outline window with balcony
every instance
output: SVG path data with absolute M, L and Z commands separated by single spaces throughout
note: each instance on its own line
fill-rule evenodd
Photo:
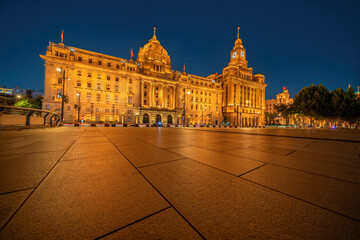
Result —
M 110 94 L 106 94 L 106 102 L 109 102 L 110 100 Z
M 115 95 L 114 102 L 117 103 L 118 103 L 119 99 L 119 96 L 117 95 Z
M 87 100 L 90 101 L 91 99 L 91 92 L 87 92 Z
M 132 96 L 128 96 L 128 104 L 132 104 L 133 102 Z
M 101 94 L 99 92 L 96 97 L 96 101 L 101 101 Z
M 101 89 L 101 83 L 97 83 L 97 89 Z

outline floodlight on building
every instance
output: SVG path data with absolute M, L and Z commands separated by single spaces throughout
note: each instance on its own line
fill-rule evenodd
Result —
M 59 72 L 61 72 L 63 70 L 60 68 L 55 69 Z

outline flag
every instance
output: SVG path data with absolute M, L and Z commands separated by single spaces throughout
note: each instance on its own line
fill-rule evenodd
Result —
M 286 89 L 285 85 L 283 88 L 283 91 L 287 90 Z
M 62 29 L 61 36 L 61 43 L 63 43 L 63 31 Z
M 184 62 L 183 71 L 184 73 L 185 71 L 185 64 Z
M 134 55 L 132 48 L 131 51 L 131 60 Z

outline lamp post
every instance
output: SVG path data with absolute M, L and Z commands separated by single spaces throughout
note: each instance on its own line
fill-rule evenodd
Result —
M 114 119 L 115 105 L 116 104 L 112 104 L 112 121 L 115 122 Z
M 183 127 L 185 127 L 186 112 L 186 90 L 184 87 L 184 98 L 183 113 Z M 187 93 L 189 96 L 190 92 L 190 91 L 188 91 Z
M 94 103 L 91 103 L 90 109 L 91 117 L 90 121 L 92 124 L 93 117 Z
M 62 96 L 61 111 L 61 119 L 63 123 L 64 115 L 64 111 L 65 95 L 65 70 L 60 69 L 62 68 L 57 68 L 57 70 L 58 72 L 62 72 L 62 85 L 63 83 L 62 92 Z
M 77 107 L 78 113 L 78 122 L 80 122 L 80 111 L 81 107 L 80 98 L 80 93 L 77 93 L 78 103 L 76 107 Z

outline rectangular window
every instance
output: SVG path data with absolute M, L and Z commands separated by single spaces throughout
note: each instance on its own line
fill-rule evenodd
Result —
M 62 89 L 57 89 L 57 93 L 56 96 L 57 98 L 61 98 L 62 96 Z
M 97 77 L 99 79 L 101 79 L 101 74 L 98 74 Z
M 108 74 L 107 76 L 107 80 L 110 80 L 111 78 Z
M 82 75 L 82 72 L 81 71 L 77 71 L 77 75 L 80 76 Z
M 62 84 L 62 77 L 58 77 L 58 84 Z
M 101 101 L 101 95 L 102 94 L 98 93 L 97 92 L 96 101 Z
M 116 68 L 119 69 L 119 64 L 116 64 Z
M 106 86 L 106 90 L 110 90 L 110 84 L 107 84 Z
M 80 61 L 82 61 L 82 57 L 80 56 L 78 57 L 78 61 L 82 62 Z
M 98 65 L 102 65 L 102 61 L 99 60 L 98 63 Z
M 115 99 L 114 97 L 115 101 L 114 99 L 115 103 L 118 103 L 118 99 L 119 101 L 118 96 L 119 95 L 115 95 Z
M 108 63 L 107 66 L 110 67 L 111 67 L 111 63 Z
M 102 110 L 100 108 L 96 108 L 96 112 L 100 112 Z
M 101 89 L 101 83 L 97 83 L 97 89 Z
M 77 91 L 75 98 L 78 100 L 81 99 L 81 92 Z
M 117 85 L 115 85 L 115 91 L 119 91 L 119 86 Z
M 81 81 L 79 79 L 77 82 L 77 87 L 81 87 Z
M 92 59 L 89 59 L 88 63 L 89 62 L 91 65 L 92 63 Z
M 92 73 L 90 72 L 88 72 L 88 77 L 92 77 Z
M 106 112 L 110 112 L 110 109 L 106 108 L 105 111 Z
M 114 80 L 118 82 L 119 81 L 119 77 L 115 77 L 117 78 Z
M 88 88 L 91 88 L 92 85 L 91 82 L 88 82 L 87 85 Z
M 144 105 L 147 105 L 147 100 L 144 100 Z
M 60 57 L 64 57 L 64 54 L 62 53 L 60 53 Z
M 87 100 L 90 101 L 91 99 L 91 92 L 87 92 Z
M 132 96 L 128 96 L 128 104 L 132 104 Z
M 55 56 L 59 56 L 59 52 L 57 51 L 55 51 Z
M 110 94 L 106 94 L 106 102 L 109 102 L 110 100 Z

